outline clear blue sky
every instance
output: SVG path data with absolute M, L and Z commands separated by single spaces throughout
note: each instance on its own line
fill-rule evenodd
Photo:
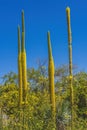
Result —
M 68 64 L 68 46 L 67 33 L 66 12 L 65 10 L 68 5 L 71 9 L 71 23 L 72 35 L 73 55 L 73 64 L 77 65 L 78 66 L 80 70 L 86 70 L 87 72 L 87 0 L 0 0 L 0 77 L 4 74 L 5 74 L 11 71 L 17 72 L 17 55 L 18 51 L 17 46 L 18 45 L 17 40 L 17 26 L 19 23 L 21 27 L 21 13 L 22 9 L 24 9 L 25 17 L 26 39 L 26 43 L 27 59 L 27 66 L 30 67 L 32 66 L 35 67 L 37 63 L 36 64 L 37 59 L 41 59 L 42 60 L 47 59 L 48 55 L 47 44 L 47 31 L 49 30 L 51 34 L 51 38 L 53 54 L 55 63 L 55 66 L 59 66 L 62 64 Z

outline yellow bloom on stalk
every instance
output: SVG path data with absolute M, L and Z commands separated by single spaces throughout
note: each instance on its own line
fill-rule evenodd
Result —
M 68 77 L 71 79 L 74 77 L 71 75 Z
M 22 69 L 22 77 L 23 91 L 23 99 L 26 104 L 27 101 L 27 70 L 26 61 L 26 57 L 25 44 L 25 34 L 24 21 L 24 11 L 22 11 L 22 46 L 21 55 Z
M 26 98 L 27 94 L 27 76 L 26 63 L 26 53 L 24 52 L 23 51 L 21 55 L 23 56 L 21 56 L 22 62 L 22 76 L 23 90 L 23 100 L 26 101 L 27 99 L 26 100 L 27 96 Z
M 50 100 L 52 107 L 52 116 L 54 120 L 55 123 L 55 113 L 56 109 L 55 104 L 55 93 L 54 80 L 54 63 L 52 54 L 52 50 L 50 40 L 50 33 L 49 31 L 47 37 L 48 35 L 48 51 L 49 63 L 48 68 L 49 80 L 49 84 L 50 96 Z
M 20 40 L 20 27 L 18 25 L 18 77 L 19 91 L 19 106 L 21 106 L 22 102 L 22 71 L 21 58 L 21 53 Z
M 75 119 L 74 112 L 74 97 L 73 93 L 74 95 L 73 90 L 73 79 L 72 66 L 72 43 L 71 30 L 70 17 L 70 9 L 68 6 L 66 9 L 67 20 L 68 32 L 68 41 L 69 55 L 69 77 L 70 91 L 70 95 L 71 99 L 70 97 L 71 107 L 71 130 L 74 130 L 74 117 Z

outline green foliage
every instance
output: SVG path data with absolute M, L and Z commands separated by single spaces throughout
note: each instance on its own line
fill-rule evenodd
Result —
M 3 83 L 0 87 L 0 108 L 2 108 L 3 115 L 7 117 L 4 119 L 2 117 L 3 124 L 2 122 L 3 129 L 0 130 L 19 130 L 19 129 L 21 125 L 22 130 L 44 130 L 44 129 L 48 130 L 52 130 L 52 129 L 54 125 L 51 116 L 51 111 L 50 106 L 51 108 L 50 100 L 50 96 L 48 92 L 49 88 L 48 83 L 47 70 L 45 66 L 40 66 L 42 67 L 38 67 L 38 69 L 33 69 L 35 68 L 28 69 L 28 81 L 29 85 L 28 98 L 28 102 L 26 105 L 22 103 L 22 108 L 20 111 L 18 104 L 18 99 L 19 101 L 18 94 L 18 84 L 19 83 L 15 82 L 12 83 L 8 81 L 8 83 L 3 82 Z M 67 67 L 68 66 L 61 66 L 55 70 L 55 78 L 56 106 L 56 121 L 57 127 L 60 130 L 64 128 L 69 130 L 70 128 L 70 119 L 71 121 L 70 112 L 70 100 L 69 81 Z M 75 108 L 74 107 L 75 113 L 75 122 L 74 120 L 75 126 L 75 130 L 86 130 L 87 126 L 87 86 L 86 88 L 87 82 L 87 73 L 85 72 L 80 72 L 75 74 L 74 75 L 73 81 L 74 95 L 74 100 L 75 100 L 74 104 Z M 44 75 L 43 71 L 44 69 L 45 73 Z M 15 73 L 14 74 L 11 78 L 14 77 Z M 7 77 L 9 77 L 9 74 L 7 74 Z M 13 78 L 13 81 L 15 81 L 15 78 Z M 20 114 L 21 116 L 21 121 L 20 118 Z M 0 112 L 0 116 L 1 118 L 1 114 Z M 3 123 L 6 122 L 8 123 Z
M 11 84 L 12 83 L 17 84 L 18 78 L 17 74 L 13 72 L 9 72 L 9 73 L 4 75 L 2 78 L 2 83 L 6 85 L 7 84 Z

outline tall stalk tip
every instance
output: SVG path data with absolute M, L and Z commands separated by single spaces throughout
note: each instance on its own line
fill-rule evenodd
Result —
M 67 13 L 70 13 L 70 7 L 67 7 L 66 10 Z
M 20 53 L 21 49 L 20 43 L 21 45 L 20 40 L 20 26 L 18 24 L 18 55 Z
M 22 10 L 22 31 L 23 33 L 25 29 L 24 24 L 24 10 Z
M 47 32 L 48 42 L 48 49 L 49 59 L 52 59 L 52 51 L 50 38 L 50 31 Z

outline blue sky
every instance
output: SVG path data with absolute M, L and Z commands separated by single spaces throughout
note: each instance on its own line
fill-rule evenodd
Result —
M 18 23 L 21 27 L 21 13 L 22 9 L 24 9 L 25 17 L 25 27 L 26 33 L 25 37 L 26 37 L 25 43 L 26 41 L 27 61 L 27 66 L 30 67 L 36 67 L 37 65 L 37 60 L 39 59 L 44 60 L 48 58 L 47 41 L 47 31 L 49 30 L 51 34 L 51 38 L 53 54 L 54 59 L 56 67 L 61 65 L 64 64 L 68 64 L 68 44 L 67 31 L 66 12 L 66 8 L 68 5 L 71 9 L 71 23 L 72 35 L 73 55 L 73 64 L 77 65 L 79 69 L 79 70 L 83 70 L 87 71 L 87 1 L 85 0 L 34 0 L 0 0 L 0 77 L 5 74 L 11 71 L 17 72 L 17 55 L 18 51 L 17 46 L 18 45 L 17 40 L 17 27 Z

